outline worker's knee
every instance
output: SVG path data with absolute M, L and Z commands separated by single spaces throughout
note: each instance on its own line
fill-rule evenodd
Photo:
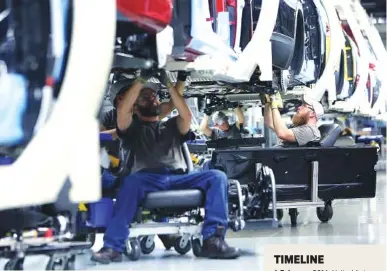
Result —
M 138 189 L 141 185 L 141 176 L 138 176 L 140 175 L 135 173 L 127 176 L 123 179 L 123 181 L 122 185 L 120 189 L 129 190 L 134 190 Z
M 226 174 L 222 171 L 214 169 L 210 169 L 208 173 L 210 177 L 211 186 L 219 187 L 220 189 L 229 187 L 228 186 L 228 179 Z

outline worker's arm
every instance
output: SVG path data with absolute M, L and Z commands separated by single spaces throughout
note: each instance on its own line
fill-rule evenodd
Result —
M 235 113 L 237 121 L 236 122 L 236 127 L 239 129 L 244 126 L 245 118 L 241 107 L 238 105 L 235 109 Z
M 273 122 L 272 109 L 270 104 L 268 103 L 267 103 L 264 108 L 264 122 L 267 127 L 274 131 L 274 126 Z
M 283 107 L 282 105 L 282 101 L 281 97 L 279 93 L 275 94 L 277 95 L 271 97 L 271 113 L 273 124 L 274 130 L 276 134 L 281 140 L 289 142 L 295 142 L 296 138 L 292 130 L 288 128 L 283 120 L 279 111 L 279 108 Z
M 191 112 L 186 103 L 183 96 L 179 93 L 178 89 L 175 87 L 170 83 L 164 70 L 163 70 L 160 75 L 160 82 L 166 86 L 169 91 L 171 99 L 179 114 L 177 118 L 177 125 L 180 132 L 183 135 L 187 134 L 190 129 L 191 124 L 192 116 Z
M 264 122 L 265 126 L 274 131 L 274 127 L 273 123 L 272 112 L 270 101 L 270 97 L 266 94 L 261 93 L 260 98 L 261 98 L 261 102 L 264 107 Z
M 119 130 L 123 131 L 125 130 L 131 125 L 134 105 L 138 97 L 140 92 L 144 85 L 145 81 L 146 80 L 142 78 L 138 78 L 130 88 L 130 89 L 123 94 L 122 100 L 117 108 L 117 126 Z
M 209 120 L 209 115 L 206 114 L 203 118 L 200 125 L 199 130 L 201 132 L 208 137 L 211 137 L 212 133 L 212 130 L 210 129 L 208 124 Z
M 160 119 L 162 119 L 169 115 L 175 108 L 175 106 L 172 99 L 171 99 L 167 102 L 165 102 L 160 105 L 161 108 Z M 183 81 L 178 81 L 175 86 L 175 87 L 180 94 L 181 95 L 183 96 L 185 86 L 185 82 Z
M 276 134 L 281 140 L 289 142 L 295 142 L 296 140 L 296 138 L 292 130 L 287 127 L 285 123 L 282 119 L 279 111 L 278 108 L 274 108 L 273 110 L 272 108 L 272 116 L 273 118 L 274 130 Z

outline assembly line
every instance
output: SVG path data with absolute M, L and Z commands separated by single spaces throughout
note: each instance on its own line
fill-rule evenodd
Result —
M 44 269 L 48 270 L 152 268 L 238 268 L 245 265 L 262 270 L 262 247 L 269 243 L 322 243 L 355 242 L 353 238 L 365 238 L 363 243 L 384 243 L 386 233 L 355 230 L 362 222 L 357 221 L 358 216 L 374 221 L 376 215 L 382 220 L 368 224 L 385 225 L 385 192 L 385 150 L 387 111 L 387 93 L 385 76 L 387 55 L 382 39 L 359 0 L 208 0 L 117 0 L 7 1 L 0 2 L 0 113 L 0 179 L 10 181 L 0 189 L 0 258 L 5 270 Z M 334 238 L 334 228 L 346 228 L 352 238 Z M 350 207 L 351 202 L 370 210 L 365 214 Z M 179 262 L 180 258 L 189 260 L 190 264 Z

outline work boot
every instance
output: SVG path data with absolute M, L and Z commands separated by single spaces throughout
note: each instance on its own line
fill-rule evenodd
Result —
M 237 248 L 231 247 L 225 241 L 223 235 L 224 237 L 225 228 L 223 227 L 218 227 L 216 234 L 208 239 L 204 240 L 203 243 L 201 256 L 204 257 L 214 259 L 234 259 L 239 257 L 240 256 L 240 252 Z
M 122 255 L 121 253 L 110 248 L 102 248 L 101 250 L 97 252 L 92 254 L 91 260 L 97 262 L 104 264 L 108 264 L 111 262 L 121 262 L 122 260 Z
M 159 238 L 162 242 L 166 250 L 170 250 L 174 245 L 176 241 L 176 239 L 180 236 L 178 235 L 158 235 Z

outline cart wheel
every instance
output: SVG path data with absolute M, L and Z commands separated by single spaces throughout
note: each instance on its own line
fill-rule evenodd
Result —
M 236 218 L 238 219 L 234 219 L 233 221 L 229 222 L 229 227 L 235 232 L 241 231 L 245 226 L 245 222 L 240 218 Z
M 128 240 L 127 243 L 126 247 L 125 254 L 129 259 L 133 261 L 137 261 L 140 257 L 141 253 L 140 242 L 139 243 L 138 239 L 131 239 L 133 240 Z
M 298 212 L 296 208 L 291 208 L 290 210 L 289 208 L 289 213 L 291 221 L 291 226 L 297 226 L 297 217 L 299 213 Z
M 277 220 L 280 221 L 282 220 L 283 216 L 283 210 L 282 209 L 278 209 L 276 210 L 277 214 Z
M 197 238 L 195 239 L 191 238 L 192 248 L 193 254 L 197 257 L 201 257 L 202 253 L 202 247 L 199 239 Z
M 6 264 L 5 263 L 4 270 L 23 270 L 24 268 L 23 266 L 24 262 L 24 258 L 19 258 L 15 259 L 10 259 Z
M 326 203 L 324 208 L 320 207 L 317 207 L 316 212 L 318 217 L 320 221 L 324 223 L 329 221 L 333 216 L 333 209 L 331 204 L 330 203 Z
M 152 253 L 155 248 L 155 243 L 153 239 L 149 236 L 146 236 L 141 239 L 140 244 L 141 252 L 144 254 L 148 254 Z
M 77 256 L 73 255 L 67 259 L 65 263 L 64 270 L 75 270 L 75 263 L 76 257 Z
M 174 246 L 175 249 L 179 254 L 184 255 L 190 251 L 191 247 L 191 243 L 189 239 L 190 238 L 184 238 L 184 236 L 181 236 L 176 239 Z

